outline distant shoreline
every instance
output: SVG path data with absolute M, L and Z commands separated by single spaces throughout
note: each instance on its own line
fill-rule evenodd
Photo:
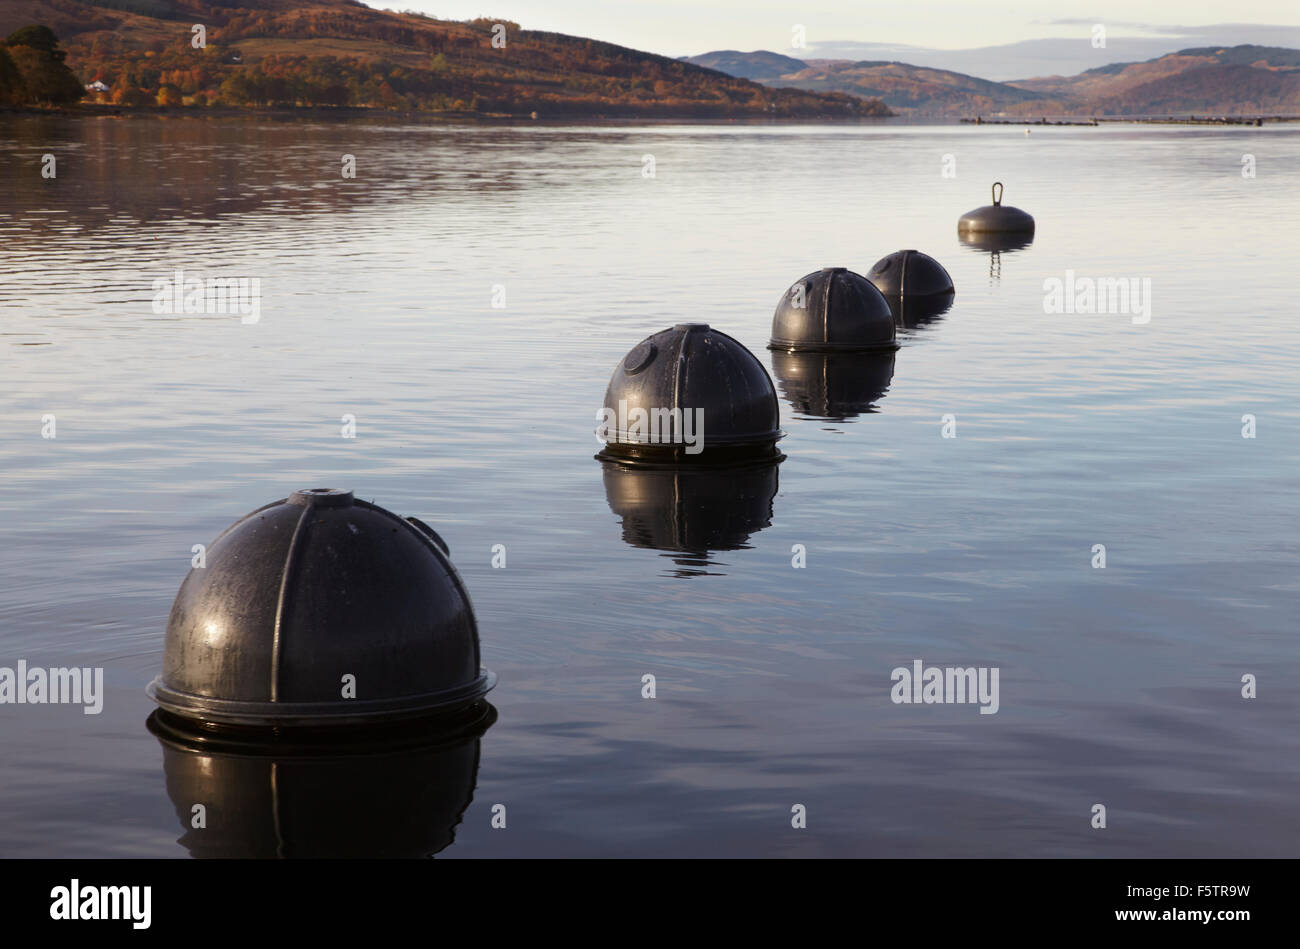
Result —
M 408 121 L 440 122 L 445 121 L 523 122 L 628 121 L 801 123 L 814 122 L 856 123 L 885 121 L 903 117 L 896 113 L 886 116 L 841 115 L 834 114 L 797 116 L 743 114 L 738 115 L 698 113 L 606 112 L 491 113 L 476 111 L 397 111 L 377 108 L 312 106 L 295 107 L 159 106 L 134 106 L 85 103 L 71 106 L 55 107 L 0 105 L 0 114 L 63 115 L 87 117 L 129 118 L 141 117 L 205 119 L 209 118 L 342 119 L 365 118 L 398 118 Z
M 1078 117 L 1060 117 L 1054 120 L 1043 118 L 1037 120 L 1027 119 L 989 119 L 981 117 L 960 119 L 961 124 L 1036 126 L 1097 126 L 1104 123 L 1165 124 L 1188 125 L 1238 125 L 1258 127 L 1266 123 L 1283 123 L 1300 121 L 1300 116 L 1290 115 L 1197 116 L 1193 115 L 1183 116 L 1164 114 L 1149 115 Z
M 829 115 L 791 116 L 670 114 L 574 112 L 557 112 L 544 115 L 529 113 L 488 113 L 472 111 L 400 111 L 363 107 L 326 107 L 318 106 L 261 108 L 222 106 L 135 106 L 82 103 L 71 106 L 0 105 L 0 115 L 32 115 L 106 118 L 332 120 L 367 119 L 395 119 L 415 123 L 475 122 L 504 123 L 642 122 L 780 124 L 834 123 L 839 124 L 939 124 L 1017 126 L 1032 127 L 1053 126 L 1094 127 L 1103 124 L 1141 124 L 1238 126 L 1259 127 L 1263 125 L 1300 122 L 1300 115 L 1185 116 L 1171 115 L 1095 116 L 1063 116 L 1048 118 L 967 117 L 897 113 L 887 116 L 853 116 Z

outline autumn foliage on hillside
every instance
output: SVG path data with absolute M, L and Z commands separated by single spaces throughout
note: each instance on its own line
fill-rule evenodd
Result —
M 91 100 L 126 105 L 355 108 L 491 114 L 684 116 L 867 117 L 890 114 L 881 103 L 846 95 L 769 88 L 676 60 L 597 41 L 521 29 L 516 23 L 487 19 L 459 23 L 338 3 L 294 7 L 285 1 L 184 13 L 173 9 L 168 20 L 156 15 L 170 0 L 108 0 L 95 7 L 70 0 L 41 0 L 43 7 L 66 12 L 70 5 L 82 9 L 84 26 L 65 36 L 69 63 L 85 83 L 99 82 L 109 88 L 95 93 Z M 204 42 L 198 45 L 192 27 L 203 24 Z

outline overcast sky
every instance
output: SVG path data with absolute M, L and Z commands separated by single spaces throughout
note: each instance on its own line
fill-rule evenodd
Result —
M 1242 0 L 1238 2 L 1183 0 L 1100 0 L 1088 3 L 1052 0 L 988 3 L 975 0 L 894 0 L 890 3 L 843 0 L 563 0 L 367 0 L 374 7 L 416 10 L 451 20 L 490 16 L 516 21 L 523 27 L 596 38 L 667 55 L 692 55 L 718 49 L 765 49 L 790 53 L 792 30 L 796 23 L 805 27 L 808 47 L 801 55 L 815 54 L 817 42 L 859 41 L 902 44 L 947 49 L 965 49 L 1049 37 L 1089 37 L 1093 23 L 1104 23 L 1108 37 L 1161 35 L 1180 25 L 1192 27 L 1223 23 L 1264 23 L 1300 26 L 1300 3 L 1295 0 Z

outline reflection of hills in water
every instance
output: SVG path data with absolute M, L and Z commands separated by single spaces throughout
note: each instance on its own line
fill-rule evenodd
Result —
M 990 257 L 989 277 L 993 280 L 1000 280 L 1003 254 L 1011 255 L 1027 248 L 1033 243 L 1034 233 L 960 232 L 958 236 L 959 241 L 965 248 L 976 253 L 988 253 Z
M 373 729 L 352 730 L 355 739 L 341 743 L 326 737 L 309 743 L 260 745 L 193 730 L 166 713 L 154 712 L 147 724 L 163 746 L 166 787 L 185 833 L 178 840 L 197 858 L 428 857 L 452 844 L 455 828 L 470 803 L 476 783 L 481 737 L 496 719 L 496 709 L 480 702 L 435 732 L 427 724 L 406 726 L 401 732 L 386 731 L 380 740 Z M 205 827 L 194 827 L 195 805 L 203 805 Z
M 0 306 L 14 306 L 22 322 L 0 334 L 48 340 L 49 315 L 152 315 L 153 281 L 183 269 L 191 279 L 262 277 L 266 307 L 287 306 L 293 296 L 312 291 L 305 273 L 322 261 L 361 256 L 379 247 L 379 260 L 391 264 L 422 246 L 430 255 L 458 245 L 461 232 L 480 233 L 484 214 L 505 214 L 526 193 L 544 193 L 559 206 L 568 194 L 590 188 L 590 179 L 573 173 L 573 143 L 590 143 L 582 129 L 549 128 L 544 134 L 521 135 L 516 128 L 425 123 L 396 124 L 396 116 L 330 119 L 188 118 L 0 115 L 0 147 L 5 151 L 3 191 L 0 195 L 0 233 L 5 269 L 23 279 L 0 280 Z M 55 155 L 57 178 L 41 178 L 44 154 Z M 356 178 L 342 177 L 344 155 L 354 155 Z M 633 141 L 633 131 L 609 133 L 610 143 Z
M 773 372 L 782 395 L 795 411 L 806 417 L 837 421 L 850 421 L 859 415 L 878 412 L 876 405 L 889 389 L 895 369 L 895 353 L 794 353 L 775 351 L 771 354 Z
M 778 489 L 778 462 L 726 468 L 633 468 L 611 462 L 602 462 L 603 478 L 609 509 L 622 519 L 622 537 L 630 546 L 665 551 L 680 569 L 673 572 L 678 576 L 706 575 L 713 563 L 712 552 L 746 549 L 751 535 L 771 525 L 774 499 Z
M 483 196 L 546 184 L 561 188 L 576 187 L 571 168 L 535 147 L 525 151 L 518 136 L 504 130 L 440 126 L 436 124 L 394 125 L 392 118 L 338 120 L 227 118 L 0 116 L 0 142 L 5 146 L 8 193 L 0 210 L 0 230 L 9 244 L 89 231 L 124 231 L 143 223 L 173 220 L 212 225 L 234 216 L 260 213 L 319 214 L 409 202 L 414 194 L 446 201 L 482 202 Z M 41 178 L 42 155 L 55 155 L 57 177 L 51 181 Z M 356 157 L 355 178 L 342 177 L 345 153 Z M 468 150 L 481 158 L 471 168 L 463 160 Z

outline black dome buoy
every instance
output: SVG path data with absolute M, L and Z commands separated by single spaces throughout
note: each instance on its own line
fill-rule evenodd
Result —
M 895 365 L 895 353 L 797 353 L 775 352 L 772 356 L 773 371 L 782 395 L 795 411 L 806 417 L 830 421 L 848 421 L 862 414 L 874 412 L 876 403 L 886 394 L 892 382 Z
M 497 719 L 496 710 L 485 700 L 446 717 L 432 730 L 424 718 L 380 729 L 381 740 L 373 727 L 321 729 L 313 738 L 293 729 L 294 739 L 248 740 L 251 736 L 193 728 L 160 709 L 151 714 L 146 725 L 162 745 L 166 789 L 184 833 L 177 841 L 196 858 L 425 858 L 448 847 L 475 790 L 482 737 Z M 195 830 L 193 807 L 201 801 L 206 811 L 205 827 Z
M 769 349 L 788 352 L 849 352 L 890 351 L 898 348 L 888 303 L 872 283 L 860 275 L 842 267 L 829 267 L 803 276 L 785 291 L 774 312 Z
M 496 675 L 480 667 L 479 636 L 469 596 L 437 533 L 420 521 L 401 517 L 339 489 L 308 489 L 262 507 L 233 524 L 207 548 L 206 566 L 190 570 L 175 599 L 166 630 L 162 674 L 147 687 L 148 694 L 161 708 L 177 716 L 217 725 L 271 727 L 331 726 L 386 723 L 472 703 L 495 685 Z
M 681 568 L 676 575 L 689 576 L 706 572 L 711 552 L 746 549 L 750 536 L 771 525 L 778 484 L 778 461 L 726 467 L 681 466 L 674 468 L 648 468 L 607 461 L 602 464 L 606 498 L 612 512 L 621 519 L 622 538 L 629 546 L 664 551 Z
M 773 383 L 758 359 L 735 339 L 702 323 L 684 323 L 651 335 L 634 347 L 615 369 L 606 391 L 597 434 L 607 445 L 596 457 L 631 464 L 658 465 L 732 464 L 784 458 L 774 445 L 783 435 L 779 428 L 779 408 Z
M 1001 182 L 995 182 L 992 187 L 994 204 L 967 212 L 958 221 L 958 235 L 965 233 L 991 232 L 1008 233 L 1033 233 L 1035 226 L 1033 217 L 1021 209 L 1001 204 L 1003 186 Z
M 867 274 L 867 278 L 891 304 L 898 299 L 950 296 L 954 294 L 953 281 L 944 267 L 932 257 L 914 249 L 905 249 L 894 252 L 877 261 Z

